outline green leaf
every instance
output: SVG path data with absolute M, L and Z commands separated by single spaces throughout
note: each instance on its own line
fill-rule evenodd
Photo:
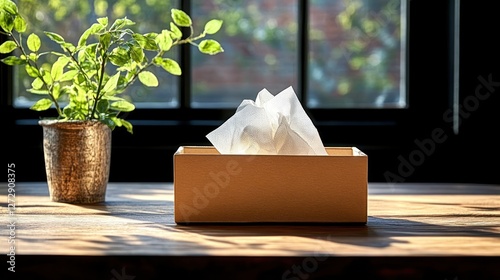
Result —
M 78 53 L 78 60 L 81 64 L 82 63 L 86 60 L 90 60 L 89 63 L 98 64 L 98 63 L 96 60 L 96 50 L 98 45 L 97 43 L 93 43 L 83 47 Z
M 130 56 L 135 62 L 140 63 L 142 62 L 145 56 L 145 55 L 141 47 L 135 46 L 133 46 L 130 50 Z
M 21 33 L 25 32 L 27 28 L 27 24 L 23 17 L 21 15 L 17 15 L 17 16 L 14 21 L 14 28 L 17 32 Z
M 135 25 L 135 22 L 132 21 L 125 17 L 124 18 L 116 19 L 114 23 L 113 24 L 110 29 L 113 30 L 117 30 L 121 29 L 126 26 L 130 26 Z
M 38 100 L 32 107 L 30 107 L 31 110 L 40 111 L 44 111 L 50 108 L 52 104 L 52 101 L 49 99 L 46 98 Z
M 70 53 L 74 53 L 76 49 L 76 48 L 72 43 L 66 42 L 61 44 L 61 47 L 63 47 L 63 49 L 67 49 Z
M 72 94 L 70 94 L 70 101 L 76 103 L 81 103 L 86 102 L 86 96 L 90 96 L 93 94 L 92 91 L 89 90 L 88 95 L 86 90 L 77 84 L 73 84 L 75 90 L 72 91 Z
M 59 81 L 61 78 L 63 74 L 64 68 L 68 63 L 70 61 L 65 57 L 61 57 L 52 65 L 51 72 L 51 76 L 54 81 Z
M 126 49 L 119 47 L 114 49 L 113 49 L 109 57 L 110 62 L 114 65 L 117 66 L 122 66 L 126 65 L 129 61 L 129 53 Z
M 121 101 L 117 101 L 110 104 L 110 108 L 114 110 L 125 112 L 129 112 L 134 110 L 135 108 L 135 106 L 131 103 L 125 100 L 119 100 Z
M 118 73 L 117 73 L 111 77 L 109 79 L 106 83 L 102 89 L 102 91 L 104 91 L 106 93 L 114 91 L 117 87 L 118 82 L 120 75 L 119 71 Z
M 181 10 L 177 9 L 171 9 L 171 16 L 175 24 L 182 27 L 189 27 L 192 25 L 192 21 L 188 14 Z
M 46 36 L 53 41 L 59 44 L 61 44 L 65 43 L 65 42 L 64 38 L 60 35 L 52 32 L 45 31 Z
M 124 98 L 116 96 L 117 95 L 105 95 L 104 94 L 103 99 L 105 99 L 109 101 L 115 101 L 124 100 Z
M 182 73 L 182 71 L 179 65 L 175 60 L 167 58 L 157 58 L 154 60 L 154 64 L 161 66 L 164 69 L 170 73 L 174 75 L 181 75 Z
M 15 56 L 9 56 L 5 58 L 0 60 L 2 62 L 8 65 L 12 66 L 17 65 L 21 65 L 26 63 L 26 60 L 24 60 Z
M 159 35 L 156 33 L 148 33 L 143 35 L 135 33 L 134 32 L 133 37 L 139 44 L 143 49 L 153 51 L 157 51 L 158 47 L 155 41 L 155 38 Z
M 102 113 L 99 117 L 100 122 L 106 125 L 112 130 L 117 126 L 115 122 L 108 117 L 107 115 L 103 114 Z
M 101 113 L 105 113 L 109 110 L 110 106 L 109 101 L 104 99 L 100 99 L 97 104 L 97 112 Z
M 12 15 L 18 15 L 18 9 L 16 5 L 13 1 L 9 0 L 5 0 L 1 2 L 0 2 L 2 5 L 1 7 L 8 13 Z
M 39 78 L 35 78 L 37 79 L 34 79 L 32 83 L 31 84 L 31 85 L 34 90 L 38 90 L 42 89 L 42 88 L 44 85 L 43 81 Z
M 117 93 L 122 93 L 126 88 L 132 81 L 131 80 L 137 71 L 135 69 L 131 71 L 133 72 L 129 72 L 124 76 L 120 76 L 117 87 Z
M 67 119 L 76 120 L 85 120 L 88 114 L 88 110 L 79 103 L 71 103 L 71 102 L 63 109 L 64 115 Z
M 125 127 L 129 133 L 133 134 L 133 125 L 129 122 L 123 119 L 120 119 L 121 123 L 121 125 Z
M 147 38 L 143 35 L 137 33 L 133 33 L 135 34 L 132 34 L 132 37 L 142 49 L 143 48 L 147 45 Z
M 28 56 L 29 60 L 34 61 L 32 62 L 36 62 L 38 59 L 38 55 L 35 53 L 30 53 Z
M 108 18 L 106 17 L 102 17 L 97 19 L 98 23 L 102 24 L 101 25 L 101 26 L 106 27 L 108 24 Z
M 114 116 L 109 117 L 109 119 L 117 126 L 122 126 L 122 122 L 121 119 Z
M 61 93 L 61 87 L 60 83 L 54 83 L 52 87 L 52 91 L 51 91 L 53 96 L 56 100 L 58 99 Z
M 139 73 L 138 77 L 141 83 L 149 87 L 157 87 L 159 84 L 157 77 L 151 72 L 149 71 L 141 71 L 143 72 Z
M 203 40 L 198 46 L 199 51 L 205 54 L 214 55 L 216 54 L 224 51 L 220 44 L 216 41 L 211 39 L 206 39 L 208 40 Z
M 86 45 L 88 37 L 98 32 L 103 29 L 103 27 L 102 25 L 98 23 L 93 23 L 88 29 L 83 32 L 79 39 L 78 43 L 78 47 L 82 47 L 85 45 Z
M 175 24 L 171 22 L 170 25 L 171 34 L 172 39 L 180 39 L 182 36 L 182 32 Z
M 14 28 L 15 16 L 9 13 L 0 10 L 0 26 L 5 32 L 10 33 L 11 33 L 12 29 Z
M 63 109 L 63 114 L 67 117 L 65 118 L 70 118 L 71 114 L 72 116 L 73 110 L 71 106 L 73 104 L 71 104 L 67 106 Z
M 63 82 L 72 80 L 78 73 L 78 70 L 69 70 L 69 71 L 62 73 L 64 74 L 60 77 L 59 81 Z
M 11 52 L 17 48 L 17 44 L 13 41 L 11 40 L 7 40 L 9 41 L 6 41 L 0 45 L 0 53 L 6 54 Z
M 66 85 L 61 88 L 61 96 L 64 95 L 69 95 L 73 92 L 74 88 L 70 85 Z
M 222 25 L 223 21 L 221 20 L 213 19 L 211 20 L 205 24 L 204 31 L 204 33 L 209 34 L 213 34 L 217 33 L 220 29 Z
M 52 76 L 51 76 L 50 72 L 43 69 L 40 69 L 42 77 L 46 84 L 47 84 L 51 85 L 53 82 Z
M 108 49 L 111 43 L 111 34 L 109 33 L 105 33 L 99 36 L 99 41 L 102 47 L 102 49 Z
M 26 64 L 25 69 L 26 73 L 30 76 L 34 78 L 37 78 L 39 75 L 39 70 L 34 67 L 28 64 Z
M 162 33 L 157 36 L 155 41 L 162 52 L 163 50 L 164 52 L 169 51 L 172 46 L 173 42 L 171 37 L 170 36 L 170 31 L 166 30 L 163 30 Z
M 49 91 L 48 90 L 38 89 L 28 89 L 27 91 L 33 94 L 40 95 L 48 95 L 49 93 Z

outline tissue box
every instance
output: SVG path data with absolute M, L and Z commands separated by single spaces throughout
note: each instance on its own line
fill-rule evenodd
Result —
M 194 223 L 358 223 L 366 224 L 367 220 L 367 182 L 368 156 L 355 147 L 325 147 L 329 155 L 253 155 L 221 154 L 212 146 L 182 146 L 174 153 L 174 212 L 175 222 L 179 224 Z

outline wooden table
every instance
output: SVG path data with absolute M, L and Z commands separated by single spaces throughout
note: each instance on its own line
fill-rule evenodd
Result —
M 9 240 L 15 239 L 15 274 L 35 279 L 166 279 L 175 271 L 200 279 L 248 279 L 337 279 L 354 277 L 370 279 L 500 279 L 500 185 L 430 184 L 397 184 L 369 183 L 368 218 L 367 225 L 289 224 L 210 225 L 175 225 L 173 217 L 173 187 L 171 183 L 109 183 L 106 203 L 85 206 L 50 202 L 46 183 L 17 183 L 15 189 L 15 210 L 7 204 L 6 184 L 2 185 L 3 196 L 0 220 L 2 252 L 9 252 Z M 4 269 L 9 277 L 14 274 L 6 269 L 11 265 L 4 261 Z

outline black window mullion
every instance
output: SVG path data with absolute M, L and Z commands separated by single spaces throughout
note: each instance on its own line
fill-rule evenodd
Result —
M 309 1 L 298 1 L 298 41 L 298 80 L 299 90 L 301 94 L 299 98 L 305 108 L 307 104 L 307 96 L 308 78 L 307 74 L 308 68 L 308 20 L 309 18 L 308 13 Z
M 460 0 L 449 0 L 449 36 L 450 38 L 448 42 L 450 51 L 449 58 L 450 63 L 449 66 L 450 93 L 449 94 L 449 109 L 453 111 L 453 121 L 452 126 L 454 134 L 459 134 L 459 110 L 457 110 L 459 107 L 459 71 L 460 69 L 459 59 L 460 21 Z
M 191 44 L 184 44 L 180 46 L 180 65 L 182 70 L 182 74 L 179 78 L 180 85 L 179 88 L 179 105 L 182 113 L 190 110 L 191 98 L 191 84 L 192 80 L 191 57 Z M 180 1 L 180 9 L 184 11 L 189 14 L 192 12 L 191 7 L 191 1 Z M 186 30 L 188 35 L 190 30 Z M 190 115 L 188 114 L 181 114 L 184 115 Z

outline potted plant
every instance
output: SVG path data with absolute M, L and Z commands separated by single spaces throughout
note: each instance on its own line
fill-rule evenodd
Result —
M 53 118 L 40 120 L 39 124 L 43 127 L 43 143 L 47 180 L 50 196 L 52 201 L 80 204 L 103 202 L 109 177 L 111 150 L 111 133 L 117 127 L 124 127 L 128 132 L 133 133 L 133 125 L 119 115 L 123 112 L 129 112 L 135 109 L 134 103 L 121 96 L 136 80 L 147 87 L 156 87 L 159 83 L 157 78 L 150 68 L 158 67 L 174 75 L 181 75 L 182 71 L 177 62 L 165 56 L 173 47 L 183 44 L 195 45 L 202 54 L 214 55 L 224 51 L 218 41 L 203 38 L 219 31 L 223 21 L 214 18 L 205 24 L 203 31 L 195 35 L 190 16 L 182 10 L 171 9 L 172 22 L 169 27 L 158 31 L 142 34 L 133 30 L 134 22 L 126 17 L 109 22 L 107 17 L 101 17 L 86 30 L 81 35 L 77 43 L 67 41 L 61 35 L 44 30 L 44 35 L 59 45 L 57 50 L 43 50 L 40 36 L 34 33 L 26 34 L 27 24 L 14 2 L 10 0 L 0 0 L 0 33 L 7 35 L 7 40 L 0 44 L 0 54 L 11 54 L 1 60 L 4 64 L 23 67 L 32 79 L 30 92 L 43 96 L 31 106 L 31 110 L 42 111 L 54 108 L 58 115 Z M 39 59 L 44 56 L 53 56 L 52 62 L 40 64 Z M 190 35 L 183 35 L 182 28 L 190 30 Z

